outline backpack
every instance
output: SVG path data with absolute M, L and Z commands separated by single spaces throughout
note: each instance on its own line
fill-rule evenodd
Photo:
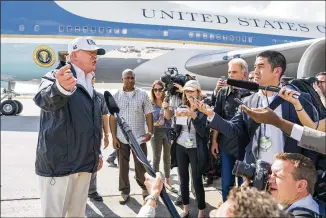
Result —
M 309 209 L 301 207 L 298 207 L 294 208 L 288 211 L 290 214 L 296 218 L 324 218 L 324 217 L 320 215 Z

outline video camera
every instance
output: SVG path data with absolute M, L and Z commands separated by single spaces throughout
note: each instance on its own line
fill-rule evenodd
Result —
M 176 83 L 182 86 L 184 86 L 186 82 L 190 80 L 190 78 L 186 75 L 179 74 L 177 68 L 173 67 L 172 68 L 168 68 L 164 73 L 166 74 L 159 79 L 165 84 L 164 91 L 167 91 L 169 95 L 175 95 L 176 93 L 177 88 L 175 86 L 174 88 L 174 83 Z
M 247 178 L 254 182 L 250 185 L 258 189 L 259 190 L 263 190 L 267 191 L 268 184 L 268 180 L 271 173 L 271 165 L 265 161 L 259 160 L 254 164 L 249 165 L 249 164 L 237 160 L 233 169 L 232 173 L 236 176 L 242 176 Z

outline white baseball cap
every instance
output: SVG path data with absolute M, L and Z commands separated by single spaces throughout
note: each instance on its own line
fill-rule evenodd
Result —
M 103 48 L 97 47 L 95 41 L 90 37 L 81 37 L 73 40 L 68 44 L 68 54 L 71 54 L 72 52 L 80 50 L 93 51 L 97 50 L 97 55 L 104 55 L 106 52 Z

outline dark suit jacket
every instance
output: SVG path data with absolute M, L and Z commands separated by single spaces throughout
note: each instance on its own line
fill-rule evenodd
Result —
M 212 121 L 209 125 L 209 127 L 215 129 L 230 138 L 243 136 L 248 135 L 248 140 L 245 153 L 245 162 L 250 164 L 255 163 L 258 157 L 259 140 L 255 139 L 254 134 L 260 135 L 260 124 L 253 132 L 252 129 L 253 125 L 254 126 L 258 124 L 250 118 L 243 112 L 239 110 L 238 114 L 229 121 L 225 120 L 216 113 Z M 312 151 L 307 150 L 299 147 L 297 141 L 291 138 L 283 132 L 284 140 L 284 152 L 293 153 L 301 153 L 310 158 L 317 164 L 318 160 L 318 154 Z M 292 104 L 276 96 L 273 101 L 279 101 L 281 105 L 282 109 L 282 117 L 285 119 L 297 124 L 301 125 L 294 108 Z M 261 100 L 257 92 L 250 96 L 249 96 L 244 99 L 244 104 L 252 108 L 256 108 L 259 107 L 259 102 Z M 304 99 L 300 97 L 300 101 L 305 110 L 312 120 L 316 121 L 315 115 L 313 111 L 313 107 Z M 311 101 L 310 95 L 303 93 L 301 95 L 309 101 Z

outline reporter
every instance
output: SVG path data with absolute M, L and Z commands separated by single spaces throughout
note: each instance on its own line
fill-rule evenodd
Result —
M 163 158 L 165 178 L 165 185 L 167 189 L 173 192 L 177 192 L 170 184 L 170 160 L 171 154 L 170 156 L 171 144 L 171 138 L 168 132 L 168 130 L 171 125 L 171 121 L 164 118 L 164 114 L 166 114 L 166 102 L 164 102 L 165 97 L 165 93 L 163 91 L 164 85 L 160 80 L 155 80 L 150 91 L 150 97 L 153 108 L 153 116 L 154 122 L 153 137 L 150 139 L 153 152 L 153 168 L 155 172 L 159 172 L 159 167 L 161 159 L 162 147 L 163 149 Z
M 177 110 L 176 115 L 179 120 L 182 117 L 186 117 L 186 122 L 182 125 L 176 124 L 176 132 L 177 136 L 172 145 L 171 152 L 171 168 L 178 166 L 182 200 L 184 207 L 182 217 L 189 217 L 189 164 L 191 165 L 192 173 L 192 178 L 196 194 L 196 198 L 199 210 L 198 217 L 204 217 L 204 210 L 206 206 L 205 201 L 205 194 L 201 175 L 209 170 L 209 152 L 207 146 L 209 130 L 206 124 L 207 116 L 197 110 L 195 101 L 197 101 L 200 97 L 201 89 L 198 82 L 188 81 L 183 88 L 184 92 L 182 102 L 187 107 L 182 110 L 183 111 Z
M 296 91 L 292 90 L 288 90 L 288 89 L 283 88 L 279 91 L 278 95 L 285 100 L 291 103 L 292 103 L 295 108 L 297 115 L 302 125 L 321 131 L 326 132 L 326 119 L 320 120 L 318 124 L 318 122 L 313 122 L 304 109 L 299 100 L 293 97 L 294 94 L 299 95 L 300 93 Z

